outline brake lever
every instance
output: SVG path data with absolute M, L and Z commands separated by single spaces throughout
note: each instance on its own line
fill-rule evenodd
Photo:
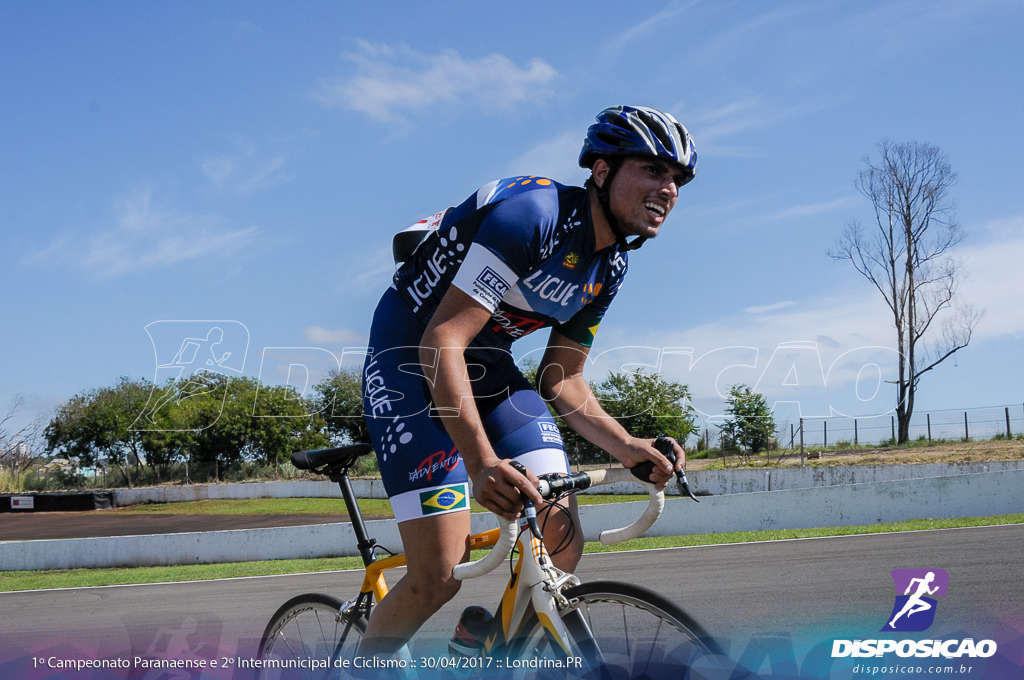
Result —
M 674 443 L 672 439 L 666 436 L 662 435 L 655 440 L 653 446 L 661 453 L 675 466 L 677 458 L 674 452 Z M 675 473 L 676 479 L 676 485 L 681 495 L 686 495 L 697 503 L 699 501 L 692 491 L 690 487 L 684 470 L 680 469 Z
M 527 523 L 533 535 L 539 540 L 543 540 L 543 536 L 537 518 L 537 508 L 531 500 L 524 498 L 524 505 L 523 516 Z M 527 476 L 527 468 L 517 461 L 512 460 L 509 464 L 522 475 Z
M 677 487 L 681 494 L 685 494 L 694 501 L 699 503 L 699 501 L 690 488 L 685 472 L 681 470 L 676 475 L 677 478 L 676 483 Z

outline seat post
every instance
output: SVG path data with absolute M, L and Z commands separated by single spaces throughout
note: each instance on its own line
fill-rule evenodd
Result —
M 357 541 L 357 546 L 365 566 L 371 564 L 374 560 L 374 548 L 376 544 L 375 539 L 369 538 L 367 533 L 366 528 L 347 470 L 343 470 L 335 480 L 341 489 Z

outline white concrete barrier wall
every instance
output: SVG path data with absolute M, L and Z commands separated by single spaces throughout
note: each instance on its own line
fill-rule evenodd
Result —
M 0 542 L 0 571 L 183 565 L 287 559 L 308 559 L 358 555 L 357 542 L 350 522 L 304 526 L 154 535 L 6 542 Z M 381 546 L 395 552 L 401 552 L 401 540 L 394 520 L 372 520 L 367 522 L 368 530 Z M 498 525 L 490 514 L 473 514 L 471 527 L 474 532 L 484 531 Z
M 702 494 L 717 495 L 889 481 L 1023 469 L 1024 462 L 1003 462 L 951 464 L 917 464 L 874 466 L 833 466 L 755 470 L 706 470 L 687 472 L 691 486 Z M 321 497 L 326 498 L 342 498 L 337 484 L 329 481 L 283 481 L 276 482 L 200 485 L 173 487 L 150 487 L 115 490 L 115 505 L 122 507 L 150 502 L 159 503 L 222 499 Z M 353 480 L 353 485 L 357 498 L 387 498 L 381 480 Z M 592 491 L 596 493 L 645 493 L 641 485 L 616 485 Z
M 683 498 L 669 500 L 665 513 L 647 535 L 665 536 L 736 531 L 858 525 L 922 518 L 943 518 L 996 515 L 1024 512 L 1024 469 L 938 477 L 702 497 L 699 504 Z M 355 538 L 349 523 L 312 526 L 143 536 L 0 542 L 0 570 L 13 570 L 193 564 L 295 558 L 312 558 L 357 554 Z M 581 507 L 585 537 L 594 541 L 601 530 L 618 527 L 642 512 L 642 503 Z M 393 520 L 368 521 L 371 535 L 394 552 L 402 549 Z M 474 532 L 496 526 L 491 514 L 473 515 Z
M 764 492 L 701 497 L 699 504 L 684 498 L 668 499 L 665 511 L 648 535 L 665 536 L 742 531 L 864 525 L 920 519 L 979 517 L 1024 512 L 1024 469 L 1008 471 Z M 612 526 L 630 511 L 621 504 L 588 507 L 584 530 L 586 540 L 597 540 L 600 527 Z

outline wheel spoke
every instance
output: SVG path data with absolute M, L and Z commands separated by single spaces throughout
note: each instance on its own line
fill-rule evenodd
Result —
M 337 658 L 353 655 L 365 627 L 362 617 L 349 623 L 341 614 L 343 605 L 340 601 L 327 595 L 307 594 L 289 600 L 277 612 L 268 625 L 261 643 L 258 655 L 261 661 L 272 662 L 259 671 L 258 680 L 275 680 L 279 678 L 310 677 L 310 663 L 326 664 L 326 668 L 321 669 L 325 678 L 331 673 L 330 667 Z
M 676 678 L 687 677 L 688 668 L 695 663 L 712 667 L 721 659 L 719 649 L 699 625 L 677 606 L 652 591 L 631 584 L 594 582 L 570 589 L 564 594 L 573 604 L 572 612 L 586 622 L 586 634 L 592 637 L 588 640 L 576 640 L 574 654 L 584 656 L 584 668 L 552 671 L 547 675 L 559 678 L 587 677 L 614 678 Z M 553 660 L 559 659 L 561 651 L 552 649 L 539 625 L 524 647 L 524 655 Z M 585 656 L 582 649 L 597 650 Z M 583 626 L 576 626 L 572 633 L 576 635 Z

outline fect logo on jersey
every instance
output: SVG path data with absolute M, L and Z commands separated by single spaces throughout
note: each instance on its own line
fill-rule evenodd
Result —
M 540 431 L 542 442 L 561 445 L 563 444 L 561 433 L 556 423 L 545 421 L 539 421 L 537 424 Z
M 421 508 L 424 516 L 444 512 L 462 509 L 468 509 L 469 505 L 464 484 L 462 487 L 456 486 L 426 491 L 420 493 Z
M 944 569 L 895 569 L 890 572 L 896 589 L 895 602 L 887 624 L 880 631 L 920 632 L 929 628 L 934 621 L 937 603 L 936 597 L 946 597 L 949 581 L 949 575 Z
M 579 261 L 579 257 L 575 252 L 570 252 L 563 261 L 562 266 L 570 270 L 575 269 Z
M 482 289 L 494 297 L 494 307 L 501 301 L 508 292 L 511 285 L 490 267 L 485 267 L 476 278 L 475 283 L 478 290 Z

